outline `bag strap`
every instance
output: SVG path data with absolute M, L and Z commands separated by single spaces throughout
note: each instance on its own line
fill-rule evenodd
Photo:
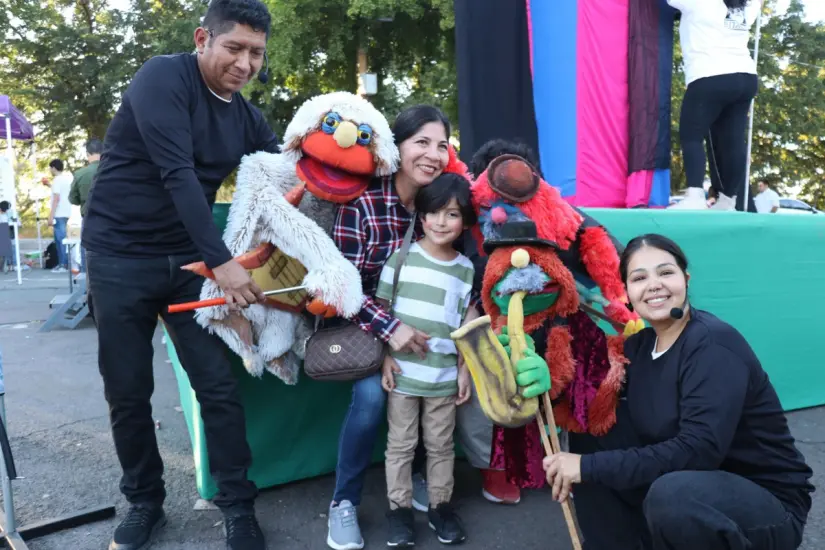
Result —
M 394 305 L 397 293 L 397 289 L 400 273 L 400 269 L 405 260 L 409 250 L 414 232 L 415 224 L 416 220 L 414 215 L 412 220 L 408 228 L 405 233 L 404 239 L 397 258 L 396 267 L 394 271 L 393 290 L 392 300 L 390 307 Z M 314 331 L 317 332 L 322 322 L 323 318 L 322 316 L 315 316 Z
M 415 213 L 411 222 L 405 234 L 403 243 L 400 249 L 395 266 L 394 273 L 393 287 L 392 300 L 390 305 L 391 309 L 394 306 L 397 294 L 399 277 L 401 269 L 404 264 L 407 255 L 410 248 L 416 220 Z

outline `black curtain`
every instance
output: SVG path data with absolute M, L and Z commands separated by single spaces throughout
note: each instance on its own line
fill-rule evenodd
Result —
M 455 0 L 456 40 L 456 52 L 459 104 L 460 158 L 468 163 L 477 149 L 490 139 L 506 139 L 520 141 L 532 147 L 538 155 L 538 139 L 533 102 L 533 94 L 526 4 L 526 0 Z

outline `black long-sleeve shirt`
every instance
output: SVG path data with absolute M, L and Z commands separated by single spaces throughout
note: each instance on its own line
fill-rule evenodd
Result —
M 238 92 L 228 102 L 213 94 L 202 79 L 194 53 L 153 57 L 138 71 L 123 96 L 122 103 L 108 129 L 96 180 L 88 200 L 88 212 L 84 219 L 83 246 L 90 251 L 125 257 L 150 257 L 199 253 L 210 268 L 226 263 L 231 256 L 212 217 L 211 210 L 221 184 L 238 165 L 244 155 L 259 151 L 278 152 L 277 139 L 260 112 Z
M 666 473 L 684 470 L 721 470 L 742 476 L 760 485 L 776 496 L 790 511 L 804 521 L 811 506 L 811 470 L 796 447 L 776 392 L 758 359 L 742 335 L 733 327 L 707 312 L 692 309 L 690 319 L 682 334 L 668 351 L 656 359 L 652 357 L 656 337 L 652 329 L 645 329 L 625 342 L 625 353 L 629 360 L 625 395 L 633 428 L 644 446 L 625 450 L 604 451 L 581 456 L 581 481 L 598 483 L 620 490 L 648 485 Z

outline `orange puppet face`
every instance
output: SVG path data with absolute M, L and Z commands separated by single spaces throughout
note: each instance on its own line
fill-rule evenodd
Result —
M 525 330 L 529 332 L 540 326 L 545 319 L 555 316 L 567 316 L 576 311 L 580 303 L 573 276 L 560 260 L 553 248 L 544 246 L 532 246 L 516 245 L 499 247 L 492 251 L 485 269 L 482 287 L 482 300 L 485 311 L 491 315 L 495 327 L 505 323 L 506 313 L 501 307 L 508 301 L 501 293 L 511 293 L 517 290 L 523 290 L 529 292 L 524 300 Z M 513 258 L 516 250 L 526 257 L 527 264 L 515 266 Z M 541 277 L 538 281 L 533 280 L 537 274 Z M 538 287 L 530 289 L 538 283 Z M 514 271 L 524 272 L 519 274 Z
M 298 163 L 297 172 L 302 181 L 306 182 L 307 188 L 311 193 L 320 198 L 335 203 L 345 203 L 361 195 L 367 187 L 376 167 L 372 147 L 372 129 L 366 124 L 359 125 L 343 119 L 335 111 L 324 115 L 320 129 L 309 134 L 304 140 L 301 146 L 304 156 Z

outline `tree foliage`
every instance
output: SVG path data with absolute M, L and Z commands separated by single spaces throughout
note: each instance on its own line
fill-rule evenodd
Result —
M 47 0 L 1 0 L 0 25 L 6 36 L 0 43 L 0 88 L 37 124 L 37 167 L 31 171 L 27 146 L 18 144 L 22 182 L 39 180 L 52 156 L 67 159 L 72 170 L 83 163 L 80 147 L 89 136 L 102 137 L 134 72 L 153 55 L 193 51 L 193 33 L 208 5 L 208 0 Z M 438 104 L 458 128 L 458 99 L 456 77 L 453 0 L 265 0 L 273 16 L 273 29 L 268 45 L 270 81 L 264 85 L 254 80 L 244 92 L 262 111 L 280 136 L 297 107 L 310 96 L 333 90 L 357 90 L 359 48 L 366 53 L 368 71 L 378 75 L 379 93 L 369 99 L 391 120 L 401 108 L 414 103 Z M 822 67 L 825 56 L 825 25 L 805 22 L 800 0 L 792 0 L 786 14 L 774 15 L 775 0 L 768 0 L 760 48 L 760 91 L 757 97 L 752 168 L 754 178 L 765 177 L 788 188 L 800 187 L 802 196 L 825 207 L 823 168 L 825 160 L 825 81 Z M 673 179 L 675 188 L 683 182 L 678 136 L 678 118 L 684 87 L 677 42 L 677 67 L 673 80 Z M 25 194 L 20 197 L 21 214 L 28 204 Z
M 70 170 L 82 164 L 81 144 L 88 137 L 102 137 L 134 72 L 153 55 L 193 51 L 193 32 L 207 8 L 209 0 L 131 0 L 126 10 L 115 9 L 109 0 L 5 0 L 0 15 L 0 29 L 6 29 L 6 39 L 0 46 L 0 86 L 38 127 L 38 174 L 44 174 L 49 160 L 55 156 L 68 160 Z M 391 120 L 403 106 L 417 101 L 441 105 L 453 120 L 458 120 L 455 79 L 452 0 L 265 0 L 274 18 L 268 47 L 270 80 L 265 86 L 255 80 L 244 92 L 262 111 L 280 136 L 297 107 L 312 95 L 334 90 L 357 91 L 358 48 L 367 53 L 368 70 L 379 76 L 379 94 L 371 99 Z M 35 180 L 26 163 L 21 163 L 22 177 Z M 22 195 L 19 199 L 21 214 L 31 202 Z M 28 151 L 19 145 L 22 159 Z
M 266 87 L 254 82 L 249 93 L 261 107 L 277 133 L 282 132 L 295 110 L 303 101 L 316 94 L 336 90 L 357 91 L 358 51 L 362 48 L 366 52 L 368 72 L 378 74 L 379 93 L 370 99 L 391 121 L 401 108 L 413 102 L 429 102 L 441 106 L 453 120 L 457 120 L 457 99 L 455 77 L 452 0 L 266 0 L 273 17 L 273 32 L 268 45 L 271 81 Z

